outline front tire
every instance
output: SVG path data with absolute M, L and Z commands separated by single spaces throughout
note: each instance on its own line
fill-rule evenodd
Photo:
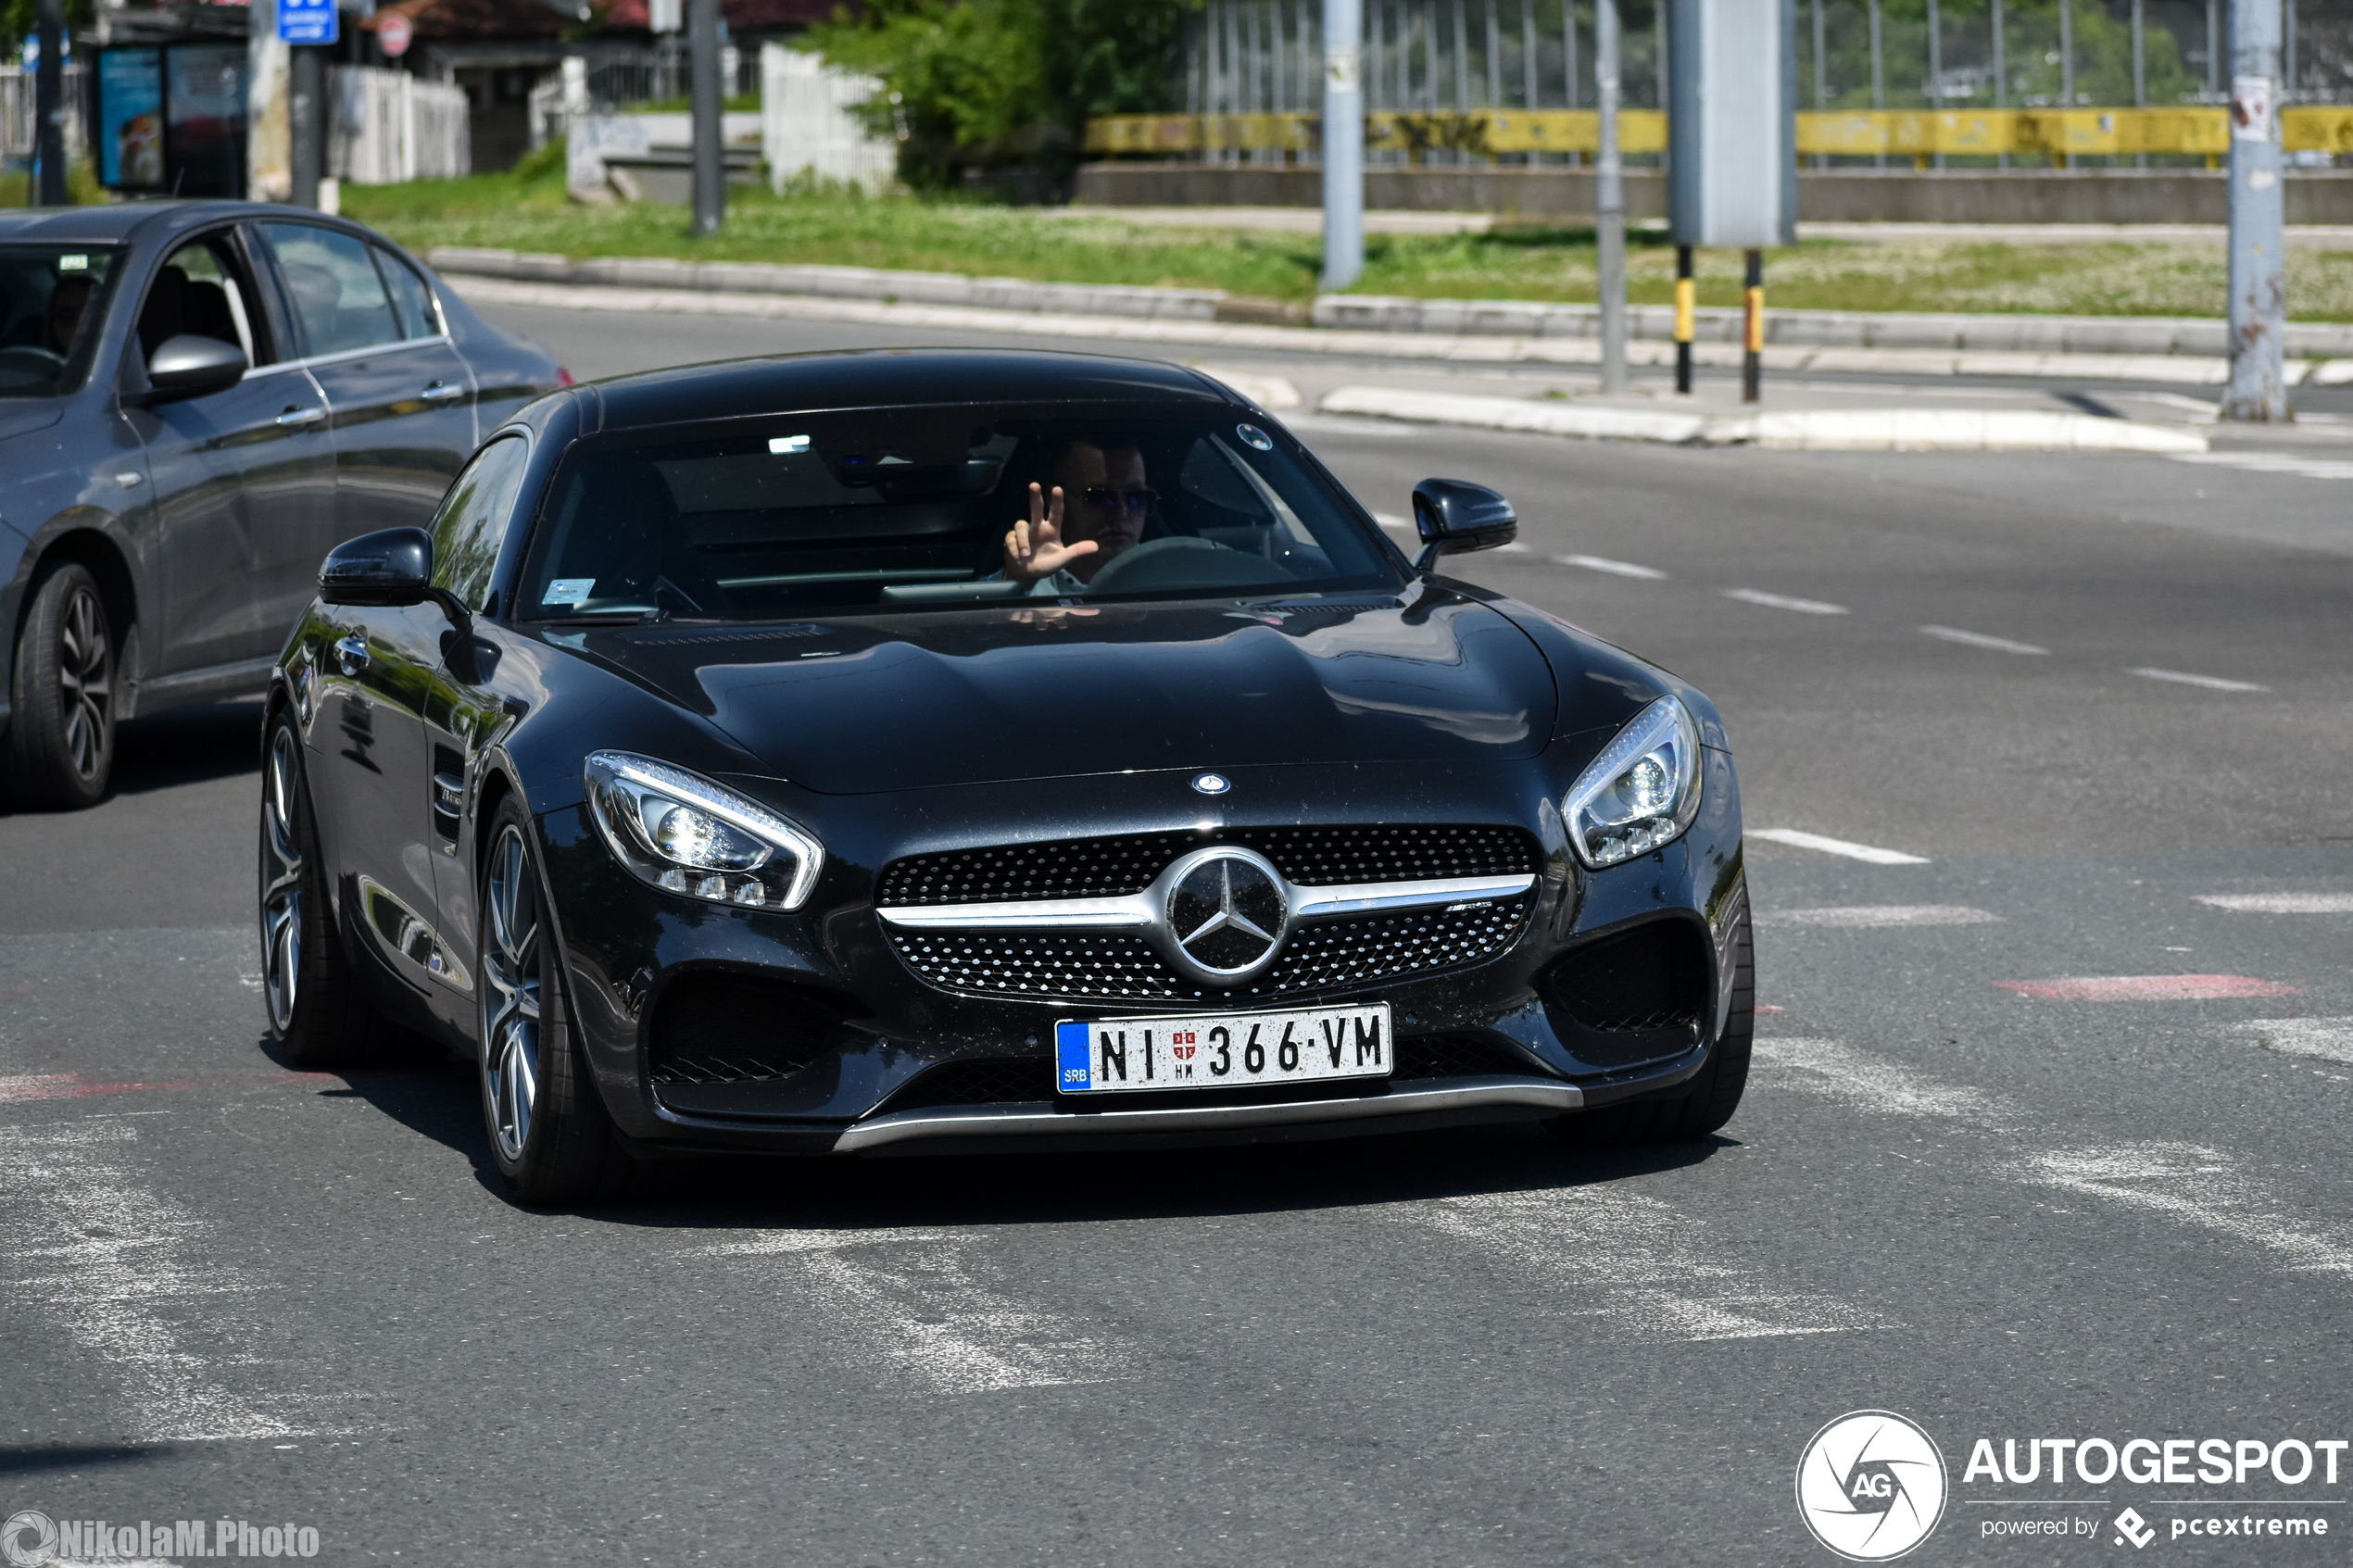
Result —
M 117 667 L 111 628 L 97 582 L 86 567 L 69 562 L 48 569 L 32 585 L 15 654 L 5 763 L 9 794 L 20 804 L 35 808 L 80 809 L 97 804 L 107 791 L 114 758 Z
M 545 884 L 531 823 L 520 803 L 510 796 L 493 816 L 480 885 L 477 945 L 481 1050 L 479 1080 L 494 1160 L 512 1193 L 524 1203 L 549 1204 L 577 1201 L 610 1189 L 621 1167 L 619 1142 L 570 1027 L 561 968 L 546 913 Z
M 287 1060 L 299 1069 L 315 1070 L 351 1063 L 371 1055 L 378 1025 L 333 921 L 302 759 L 303 746 L 291 720 L 283 710 L 273 716 L 266 733 L 259 833 L 259 921 L 263 990 L 271 1031 Z

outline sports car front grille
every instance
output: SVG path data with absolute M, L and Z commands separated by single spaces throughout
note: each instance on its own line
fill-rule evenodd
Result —
M 1041 1058 L 954 1061 L 937 1066 L 913 1078 L 880 1108 L 881 1114 L 950 1106 L 1051 1102 L 1056 1097 L 1053 1061 Z M 1407 1036 L 1397 1041 L 1391 1083 L 1479 1075 L 1532 1075 L 1529 1065 L 1506 1050 L 1470 1035 Z M 1346 1087 L 1370 1093 L 1382 1080 L 1355 1082 L 1341 1080 L 1304 1085 L 1316 1092 Z
M 919 977 L 944 989 L 975 995 L 1028 998 L 1099 998 L 1122 1000 L 1265 998 L 1340 990 L 1448 969 L 1487 959 L 1508 946 L 1530 901 L 1524 896 L 1460 909 L 1411 910 L 1302 926 L 1294 931 L 1272 971 L 1257 983 L 1232 992 L 1212 991 L 1179 975 L 1140 936 L 1094 933 L 928 932 L 887 927 L 900 957 Z
M 1537 873 L 1542 870 L 1531 839 L 1517 829 L 1488 825 L 1383 824 L 1365 826 L 1241 828 L 1207 833 L 1174 832 L 954 851 L 905 858 L 886 868 L 879 882 L 878 902 L 886 906 L 915 906 L 1124 896 L 1140 892 L 1179 855 L 1210 843 L 1232 843 L 1256 849 L 1293 884 L 1307 886 Z

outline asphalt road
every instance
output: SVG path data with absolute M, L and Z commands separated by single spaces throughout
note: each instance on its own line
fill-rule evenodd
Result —
M 1827 1562 L 1793 1500 L 1800 1450 L 1827 1421 L 1869 1407 L 1917 1420 L 1942 1448 L 1951 1502 L 1914 1561 L 2023 1563 L 2141 1556 L 2109 1522 L 2133 1507 L 2167 1561 L 2342 1561 L 2353 1519 L 2353 1451 L 2293 1485 L 2262 1461 L 2223 1484 L 1965 1476 L 1977 1440 L 2353 1439 L 2353 1182 L 2342 1156 L 2353 1097 L 2353 680 L 2345 668 L 2353 557 L 2345 481 L 2135 458 L 1863 456 L 1601 445 L 1306 419 L 1300 427 L 1372 507 L 1395 513 L 1424 473 L 1481 478 L 1521 501 L 1525 545 L 1462 570 L 1689 675 L 1720 702 L 1743 766 L 1748 822 L 1916 857 L 1883 864 L 1752 837 L 1760 1001 L 1758 1071 L 1741 1115 L 1706 1145 L 1629 1152 L 1489 1133 L 1191 1154 L 662 1167 L 617 1207 L 536 1214 L 500 1196 L 466 1069 L 422 1057 L 342 1076 L 287 1073 L 264 1047 L 250 911 L 258 712 L 232 704 L 126 726 L 121 787 L 93 812 L 0 820 L 0 1511 L 113 1522 L 231 1518 L 316 1528 L 325 1561 L 1195 1563 Z M 513 313 L 582 373 L 848 339 L 802 325 Z M 2173 1535 L 2222 1517 L 2330 1522 L 2327 1537 Z M 2059 1519 L 2068 1537 L 2006 1533 Z

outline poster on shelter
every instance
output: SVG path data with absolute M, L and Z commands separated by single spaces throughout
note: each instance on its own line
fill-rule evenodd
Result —
M 162 99 L 162 51 L 154 47 L 107 48 L 99 56 L 99 104 L 98 151 L 101 184 L 117 189 L 157 190 L 165 186 L 164 124 Z
M 243 194 L 245 150 L 245 44 L 174 45 L 167 54 L 166 63 L 171 189 L 176 195 L 235 197 Z

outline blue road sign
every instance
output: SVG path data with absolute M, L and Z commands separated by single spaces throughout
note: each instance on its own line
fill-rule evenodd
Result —
M 277 0 L 277 36 L 281 42 L 290 44 L 306 45 L 333 44 L 339 41 L 339 21 L 335 0 Z

